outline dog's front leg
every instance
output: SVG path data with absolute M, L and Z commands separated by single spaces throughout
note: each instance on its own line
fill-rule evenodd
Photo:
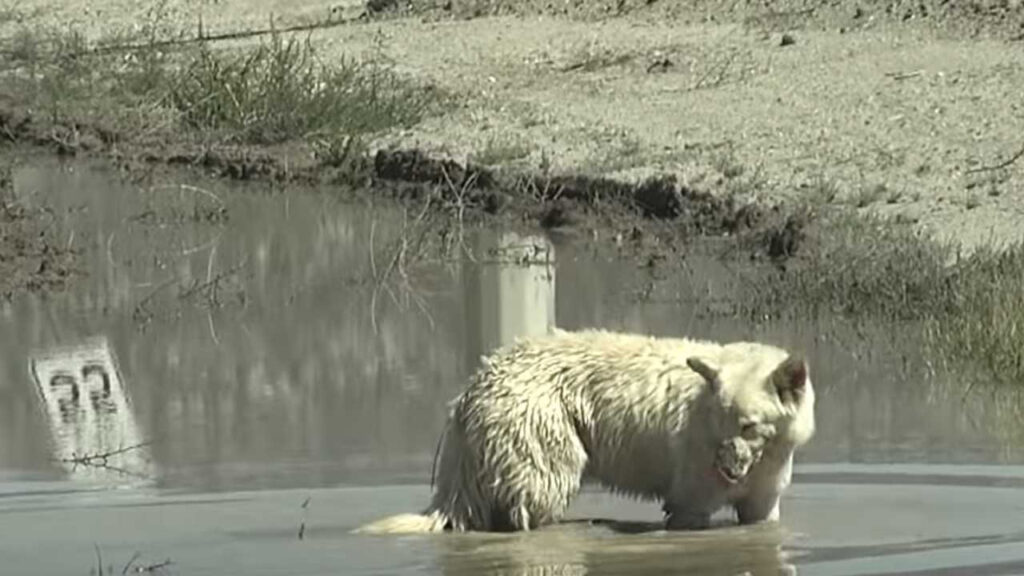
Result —
M 734 504 L 738 519 L 741 524 L 751 524 L 761 522 L 778 522 L 780 517 L 780 506 L 781 494 L 791 482 L 792 470 L 792 451 L 782 456 L 775 454 L 767 454 L 748 480 L 749 488 L 745 496 L 738 500 Z
M 662 508 L 665 515 L 665 525 L 667 530 L 696 530 L 705 529 L 710 526 L 710 519 L 713 512 L 725 504 L 724 495 L 721 491 L 714 488 L 707 480 L 695 476 L 692 470 L 678 471 L 672 484 L 672 488 L 666 496 Z
M 748 495 L 734 504 L 738 519 L 740 524 L 752 524 L 762 522 L 778 522 L 780 517 L 779 507 L 780 501 L 780 494 L 776 492 L 755 493 Z
M 665 530 L 700 530 L 707 529 L 710 525 L 710 513 L 698 510 L 676 509 L 666 505 L 663 509 L 666 515 L 665 520 Z

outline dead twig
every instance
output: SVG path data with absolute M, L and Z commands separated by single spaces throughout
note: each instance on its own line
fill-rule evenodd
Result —
M 337 18 L 329 17 L 324 19 L 319 19 L 313 22 L 284 26 L 272 25 L 268 27 L 225 32 L 215 34 L 201 33 L 193 37 L 182 35 L 176 38 L 156 40 L 148 40 L 144 42 L 129 42 L 117 44 L 105 44 L 85 49 L 69 55 L 73 58 L 147 50 L 173 48 L 198 44 L 246 39 L 276 34 L 317 31 L 347 25 L 354 19 Z M 0 56 L 11 56 L 14 52 L 10 49 L 0 49 Z
M 165 568 L 173 564 L 172 560 L 168 558 L 161 562 L 138 567 L 133 571 L 136 573 L 151 573 L 162 572 L 164 568 Z
M 705 72 L 692 86 L 691 90 L 697 90 L 709 86 L 716 86 L 722 83 L 730 67 L 737 57 L 737 53 L 734 51 L 729 53 L 726 57 L 720 59 L 709 67 Z M 712 83 L 705 84 L 706 81 L 710 79 L 712 75 L 717 73 L 717 76 Z
M 432 332 L 436 326 L 433 316 L 430 311 L 426 301 L 421 295 L 415 292 L 409 292 L 413 302 L 417 307 L 427 320 Z
M 369 237 L 369 245 L 370 251 L 369 256 L 372 278 L 377 279 L 377 269 L 375 259 L 375 234 L 377 221 L 374 218 L 371 222 Z
M 141 552 L 140 554 L 137 550 L 125 565 L 120 573 L 123 575 L 127 574 L 128 571 L 136 560 L 141 557 Z
M 374 287 L 371 296 L 371 325 L 375 334 L 379 333 L 376 314 L 377 302 L 381 290 L 386 290 L 397 304 L 397 300 L 387 283 L 393 274 L 397 273 L 402 278 L 405 288 L 410 285 L 406 264 L 409 260 L 408 256 L 411 252 L 414 256 L 414 260 L 420 253 L 429 226 L 424 223 L 434 203 L 434 196 L 430 195 L 425 201 L 422 209 L 410 225 L 407 210 L 403 210 L 403 221 L 402 232 L 392 256 L 381 274 L 374 278 Z M 419 230 L 414 239 L 410 242 L 409 232 L 410 228 Z
M 163 572 L 163 569 L 169 566 L 173 563 L 169 558 L 163 561 L 144 565 L 135 565 L 136 561 L 143 556 L 137 550 L 121 570 L 121 575 L 124 576 L 130 573 L 138 574 Z
M 308 506 L 311 500 L 311 497 L 307 497 L 300 506 L 303 510 L 303 516 L 304 518 L 300 525 L 298 533 L 298 539 L 303 541 L 304 537 L 306 523 L 305 520 L 305 516 L 308 510 Z
M 217 247 L 215 244 L 211 249 L 209 255 L 208 259 L 207 274 L 207 283 L 209 283 L 212 278 L 212 270 L 215 256 Z
M 128 446 L 106 452 L 94 454 L 87 454 L 79 455 L 73 453 L 70 458 L 61 458 L 59 462 L 72 465 L 73 470 L 79 466 L 90 467 L 117 472 L 124 475 L 133 476 L 140 478 L 145 478 L 144 475 L 113 465 L 109 463 L 110 458 L 144 447 L 152 443 L 147 441 Z
M 213 192 L 196 186 L 185 184 L 178 184 L 175 188 L 184 191 L 200 194 L 213 199 L 221 206 L 224 207 L 225 203 L 223 199 Z M 152 188 L 151 190 L 160 189 L 158 188 Z
M 924 74 L 925 70 L 917 70 L 909 72 L 889 72 L 884 75 L 896 81 L 900 81 L 920 76 Z
M 424 202 L 421 210 L 413 217 L 404 209 L 401 232 L 385 265 L 381 269 L 377 260 L 377 220 L 371 221 L 369 235 L 369 266 L 374 283 L 370 305 L 371 324 L 375 335 L 379 329 L 377 315 L 378 301 L 382 292 L 387 294 L 397 306 L 414 305 L 426 318 L 433 330 L 435 321 L 429 309 L 427 301 L 414 287 L 409 264 L 422 262 L 424 254 L 431 244 L 429 240 L 431 232 L 437 229 L 431 217 L 440 201 L 443 213 L 454 220 L 454 235 L 449 227 L 440 230 L 442 254 L 448 254 L 448 250 L 454 245 L 471 260 L 475 260 L 475 255 L 467 245 L 464 232 L 466 211 L 471 200 L 470 193 L 480 177 L 479 172 L 471 172 L 458 183 L 446 169 L 442 168 L 443 184 L 445 188 L 434 189 Z M 392 290 L 391 279 L 398 277 L 399 295 Z M 443 255 L 441 261 L 447 261 Z
M 442 165 L 442 172 L 447 186 L 455 199 L 455 207 L 457 227 L 457 243 L 461 252 L 473 259 L 472 251 L 465 245 L 464 222 L 466 203 L 465 198 L 477 181 L 479 177 L 479 172 L 473 172 L 457 187 L 451 179 L 447 169 Z
M 156 296 L 159 293 L 174 283 L 178 279 L 175 277 L 171 277 L 160 284 L 152 290 L 134 307 L 132 317 L 135 322 L 144 326 L 152 320 L 154 314 L 149 308 L 149 304 Z
M 998 164 L 990 166 L 983 166 L 976 168 L 966 170 L 964 174 L 972 174 L 982 172 L 999 170 L 1008 167 L 1016 162 L 1021 158 L 1024 157 L 1024 145 L 1019 150 L 1008 159 Z
M 208 310 L 208 324 L 211 337 L 215 345 L 219 346 L 220 342 L 214 325 L 214 321 L 212 315 L 212 310 Z
M 200 245 L 185 249 L 181 251 L 181 256 L 188 256 L 192 254 L 200 252 L 209 248 L 214 247 L 219 244 L 223 232 L 218 232 L 216 236 L 211 240 Z
M 236 275 L 246 264 L 244 260 L 232 267 L 213 276 L 212 273 L 212 260 L 213 252 L 208 262 L 208 271 L 207 280 L 202 282 L 194 280 L 189 287 L 183 290 L 179 295 L 179 300 L 187 300 L 192 298 L 198 294 L 204 294 L 208 305 L 212 307 L 220 306 L 220 301 L 218 295 L 218 290 L 222 282 L 231 277 Z

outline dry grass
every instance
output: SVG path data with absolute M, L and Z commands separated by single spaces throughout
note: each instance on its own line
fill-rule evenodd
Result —
M 372 134 L 416 124 L 445 98 L 436 90 L 415 84 L 394 72 L 379 50 L 363 58 L 322 59 L 313 43 L 295 33 L 273 32 L 253 45 L 227 50 L 208 40 L 191 40 L 163 25 L 158 12 L 134 37 L 121 35 L 90 41 L 73 28 L 46 30 L 21 27 L 8 38 L 0 38 L 0 93 L 12 107 L 40 112 L 54 124 L 98 126 L 120 138 L 169 143 L 188 141 L 258 145 L 299 142 L 313 148 L 323 163 L 338 167 L 362 151 L 362 142 Z
M 781 263 L 757 267 L 741 274 L 744 287 L 739 307 L 754 318 L 833 315 L 854 319 L 868 319 L 897 324 L 923 326 L 932 355 L 954 368 L 971 372 L 970 382 L 1024 385 L 1024 244 L 1002 249 L 980 249 L 967 254 L 915 231 L 906 223 L 853 213 L 850 209 L 834 209 L 810 226 L 796 256 Z

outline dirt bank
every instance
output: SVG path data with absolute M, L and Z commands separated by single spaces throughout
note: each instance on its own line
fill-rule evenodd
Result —
M 1024 50 L 1024 9 L 1019 2 L 866 1 L 854 4 L 802 1 L 771 2 L 643 2 L 630 0 L 564 3 L 467 0 L 356 3 L 312 2 L 295 9 L 276 1 L 227 0 L 214 4 L 170 1 L 160 5 L 162 26 L 201 25 L 205 35 L 267 28 L 272 17 L 277 27 L 304 24 L 320 26 L 310 36 L 328 59 L 378 50 L 400 70 L 455 94 L 461 104 L 412 128 L 378 135 L 373 146 L 423 150 L 438 157 L 547 174 L 581 174 L 637 183 L 654 176 L 673 176 L 685 187 L 761 201 L 816 197 L 884 214 L 899 214 L 949 239 L 970 244 L 1021 239 L 1023 160 L 992 171 L 1024 146 Z M 98 35 L 138 28 L 157 10 L 111 0 L 102 4 L 23 2 L 3 30 L 59 21 Z M 237 46 L 259 41 L 251 38 L 234 41 Z
M 150 6 L 112 0 L 105 2 L 26 2 L 0 10 L 0 33 L 8 56 L 24 50 L 26 33 L 55 27 L 116 44 L 118 38 L 238 36 L 215 45 L 242 48 L 265 39 L 259 30 L 304 26 L 324 61 L 373 53 L 402 73 L 453 97 L 448 108 L 416 124 L 374 134 L 358 184 L 416 197 L 440 187 L 445 202 L 550 227 L 571 226 L 597 211 L 611 217 L 624 211 L 678 224 L 681 230 L 709 234 L 752 233 L 766 249 L 787 253 L 800 235 L 792 217 L 773 217 L 771 207 L 781 202 L 848 205 L 864 213 L 892 214 L 968 247 L 1024 239 L 1022 226 L 1024 102 L 1023 9 L 1020 2 L 861 2 L 856 6 L 822 2 L 732 2 L 617 2 L 569 3 L 455 1 L 441 2 L 313 2 L 296 9 L 274 0 L 203 2 L 171 0 Z M 27 109 L 16 99 L 0 100 L 0 135 L 17 144 L 40 145 L 60 153 L 111 155 L 128 167 L 154 163 L 195 166 L 233 178 L 352 184 L 346 170 L 315 160 L 308 147 L 235 145 L 174 138 L 174 130 L 140 138 L 115 122 L 55 121 L 40 110 Z
M 74 252 L 68 238 L 63 243 L 51 233 L 47 226 L 51 214 L 45 210 L 28 207 L 12 196 L 12 171 L 0 156 L 0 299 L 5 300 L 20 292 L 44 292 L 62 288 L 77 271 L 73 268 Z
M 467 105 L 406 132 L 381 138 L 380 145 L 416 146 L 441 155 L 558 172 L 576 170 L 635 182 L 656 174 L 673 174 L 684 184 L 720 194 L 735 193 L 761 201 L 819 196 L 869 211 L 903 215 L 951 240 L 974 244 L 991 240 L 1020 239 L 1022 161 L 1001 170 L 982 170 L 1005 161 L 1022 148 L 1024 59 L 1019 42 L 957 35 L 930 22 L 882 23 L 857 29 L 725 23 L 689 23 L 670 17 L 659 19 L 634 14 L 592 23 L 556 18 L 505 17 L 428 24 L 405 20 L 325 32 L 323 40 L 339 47 L 357 45 L 381 30 L 389 55 L 411 72 L 426 74 L 441 86 L 469 96 Z

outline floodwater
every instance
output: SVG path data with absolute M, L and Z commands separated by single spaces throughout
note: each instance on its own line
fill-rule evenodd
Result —
M 45 162 L 18 170 L 15 191 L 20 201 L 51 209 L 54 233 L 82 252 L 80 265 L 87 274 L 67 294 L 18 298 L 0 309 L 0 562 L 3 574 L 135 573 L 206 575 L 421 574 L 481 575 L 600 574 L 1024 574 L 1024 475 L 1020 399 L 1009 392 L 964 394 L 971 378 L 945 373 L 900 326 L 846 326 L 829 320 L 756 326 L 703 313 L 710 298 L 730 290 L 729 268 L 693 256 L 687 272 L 650 290 L 648 272 L 578 240 L 467 229 L 464 242 L 478 257 L 471 261 L 416 256 L 417 215 L 344 201 L 328 193 L 235 186 L 180 177 L 156 185 L 127 183 L 94 164 Z M 631 502 L 588 489 L 572 510 L 573 521 L 531 534 L 380 537 L 348 534 L 353 527 L 385 515 L 419 510 L 428 500 L 431 461 L 448 402 L 483 352 L 518 335 L 541 332 L 554 324 L 567 329 L 587 326 L 724 339 L 757 338 L 807 351 L 818 395 L 818 435 L 798 457 L 794 484 L 783 500 L 781 525 L 738 528 L 724 514 L 710 531 L 684 534 L 659 532 L 657 504 Z

